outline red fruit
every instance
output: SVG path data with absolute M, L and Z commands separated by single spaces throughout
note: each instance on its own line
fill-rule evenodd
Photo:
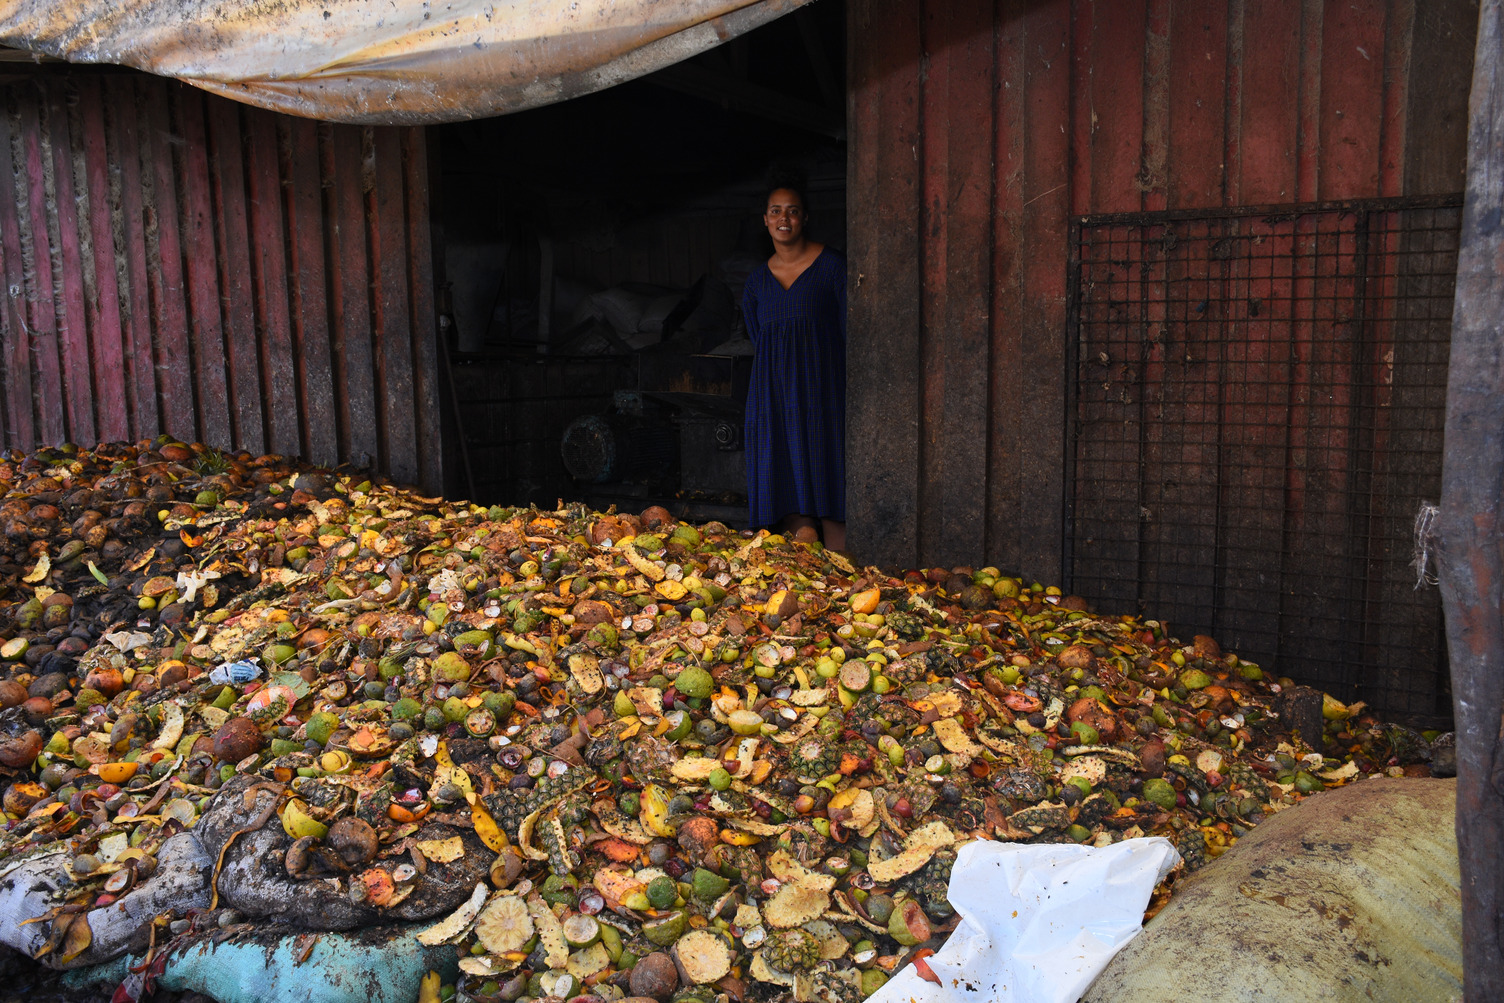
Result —
M 674 521 L 672 515 L 664 508 L 660 506 L 652 506 L 642 512 L 640 518 L 643 527 L 649 529 L 656 529 L 662 526 L 670 524 Z
M 263 737 L 254 722 L 246 718 L 236 718 L 229 721 L 215 732 L 213 739 L 213 752 L 216 758 L 229 763 L 236 763 L 255 753 L 259 752 L 263 746 Z
M 13 680 L 8 679 L 0 681 L 0 708 L 7 709 L 22 704 L 27 698 L 26 688 Z
M 111 668 L 99 668 L 90 672 L 87 676 L 84 683 L 85 688 L 95 689 L 107 698 L 112 698 L 124 689 L 125 685 L 122 673 L 118 670 Z
M 39 696 L 27 699 L 22 705 L 23 712 L 29 723 L 40 724 L 53 714 L 54 706 L 49 697 Z
M 45 747 L 41 736 L 36 730 L 31 730 L 18 737 L 8 739 L 0 743 L 0 764 L 16 769 L 29 767 Z

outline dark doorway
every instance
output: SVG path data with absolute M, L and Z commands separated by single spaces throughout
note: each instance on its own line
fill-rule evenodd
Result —
M 746 517 L 739 417 L 750 351 L 737 314 L 744 278 L 770 251 L 757 214 L 769 165 L 790 164 L 809 177 L 813 232 L 838 248 L 845 245 L 844 2 L 821 0 L 685 63 L 599 93 L 523 113 L 436 129 L 441 230 L 435 256 L 444 268 L 446 335 L 456 406 L 450 412 L 468 457 L 453 456 L 450 493 L 488 503 L 553 505 L 559 497 L 630 510 L 663 503 L 685 515 L 737 523 Z

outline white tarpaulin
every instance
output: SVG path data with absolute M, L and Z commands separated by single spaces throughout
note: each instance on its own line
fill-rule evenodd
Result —
M 808 0 L 275 0 L 0 0 L 0 43 L 77 62 L 121 64 L 181 80 L 219 94 L 275 111 L 341 122 L 402 125 L 464 120 L 523 110 L 599 90 L 681 61 L 793 10 Z
M 925 981 L 913 967 L 905 967 L 866 1003 L 1074 1003 L 1117 951 L 1140 932 L 1143 913 L 1155 887 L 1180 859 L 1171 842 L 1158 836 L 1123 841 L 1102 848 L 1069 844 L 1019 844 L 979 841 L 966 844 L 959 852 L 950 877 L 948 899 L 962 920 L 943 947 L 926 961 L 938 982 Z

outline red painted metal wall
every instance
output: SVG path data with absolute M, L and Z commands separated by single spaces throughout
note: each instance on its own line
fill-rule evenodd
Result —
M 327 125 L 255 110 L 178 83 L 134 73 L 45 67 L 0 79 L 0 341 L 0 443 L 12 448 L 154 437 L 161 433 L 222 448 L 299 455 L 315 462 L 367 464 L 437 494 L 442 480 L 426 151 L 423 130 Z
M 992 563 L 1052 582 L 1061 579 L 1066 413 L 1067 233 L 1072 216 L 1090 213 L 1268 204 L 1459 191 L 1462 182 L 1467 94 L 1478 5 L 1472 0 L 1003 0 L 979 4 L 942 0 L 851 0 L 849 7 L 849 235 L 853 354 L 849 390 L 848 489 L 852 548 L 862 560 L 908 565 Z

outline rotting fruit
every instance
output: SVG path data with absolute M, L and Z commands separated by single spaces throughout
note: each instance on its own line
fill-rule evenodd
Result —
M 335 885 L 378 920 L 475 855 L 488 888 L 434 934 L 461 948 L 462 991 L 512 1000 L 551 988 L 603 986 L 662 1001 L 709 991 L 681 979 L 731 972 L 802 999 L 865 996 L 956 924 L 946 894 L 955 849 L 973 839 L 1104 844 L 1151 833 L 1174 839 L 1189 869 L 1208 864 L 1261 819 L 1329 786 L 1425 763 L 1430 739 L 1331 700 L 1322 734 L 1294 739 L 1276 718 L 1277 676 L 1200 637 L 1184 645 L 1158 620 L 1093 613 L 1082 600 L 985 568 L 916 569 L 891 575 L 776 535 L 678 523 L 664 510 L 627 514 L 480 506 L 419 496 L 368 477 L 165 441 L 0 458 L 0 701 L 18 723 L 0 742 L 7 819 L 0 854 L 66 845 L 70 861 L 130 846 L 138 880 L 169 831 L 195 826 L 231 798 L 273 831 L 289 877 Z M 104 867 L 70 874 L 78 904 L 108 902 Z

